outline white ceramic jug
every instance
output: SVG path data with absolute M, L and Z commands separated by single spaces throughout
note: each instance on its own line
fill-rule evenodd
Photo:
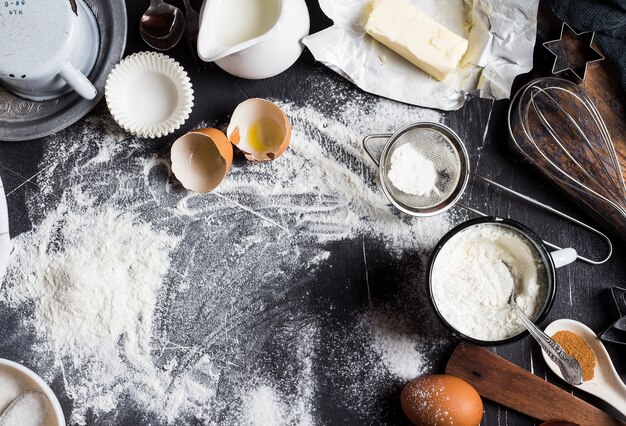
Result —
M 83 0 L 13 0 L 9 2 L 0 1 L 0 83 L 7 89 L 24 98 L 39 101 L 57 98 L 74 90 L 84 98 L 91 99 L 96 97 L 97 91 L 87 77 L 94 66 L 98 57 L 100 41 L 98 25 L 92 12 Z
M 208 62 L 214 62 L 225 71 L 236 76 L 251 79 L 259 79 L 271 77 L 285 71 L 298 59 L 304 48 L 301 40 L 309 34 L 310 22 L 308 10 L 304 0 L 205 0 L 200 13 L 201 17 L 197 48 L 199 57 Z

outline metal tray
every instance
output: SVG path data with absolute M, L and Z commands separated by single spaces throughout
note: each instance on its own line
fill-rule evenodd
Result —
M 124 0 L 85 0 L 93 12 L 99 25 L 100 35 L 100 52 L 95 66 L 89 77 L 98 91 L 98 95 L 92 100 L 83 99 L 74 92 L 54 100 L 42 102 L 38 102 L 22 99 L 0 87 L 0 141 L 18 141 L 35 139 L 47 136 L 59 131 L 75 123 L 89 112 L 104 97 L 104 88 L 109 72 L 120 61 L 125 49 L 127 33 L 127 23 L 126 8 Z

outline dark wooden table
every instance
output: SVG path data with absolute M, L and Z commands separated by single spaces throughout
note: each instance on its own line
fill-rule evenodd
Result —
M 536 173 L 512 155 L 507 145 L 506 116 L 508 101 L 491 102 L 487 100 L 470 99 L 462 110 L 446 113 L 445 123 L 457 131 L 467 145 L 473 170 L 583 219 L 591 220 Z M 174 136 L 181 134 L 201 121 L 221 120 L 230 113 L 238 103 L 249 97 L 266 97 L 297 100 L 303 95 L 292 89 L 298 82 L 315 76 L 346 87 L 356 93 L 360 91 L 314 60 L 308 52 L 289 70 L 280 76 L 263 81 L 247 81 L 234 78 L 214 67 L 202 72 L 195 71 L 186 47 L 182 44 L 169 53 L 189 70 L 196 92 L 196 104 L 189 120 Z M 609 288 L 617 285 L 626 286 L 626 242 L 614 239 L 615 251 L 611 261 L 601 266 L 592 266 L 579 262 L 558 271 L 558 286 L 556 299 L 546 323 L 558 318 L 572 318 L 583 322 L 598 332 L 613 319 L 615 313 L 611 306 Z M 328 261 L 315 272 L 317 309 L 323 311 L 329 302 L 339 306 L 327 320 L 328 329 L 340 329 L 343 323 L 352 320 L 352 311 L 361 309 L 368 304 L 362 258 L 362 243 L 361 239 L 331 244 L 332 253 Z M 602 250 L 602 246 L 591 236 L 501 192 L 480 184 L 472 184 L 464 201 L 476 207 L 488 209 L 488 213 L 511 217 L 526 224 L 546 239 L 587 251 Z M 12 236 L 30 230 L 33 225 L 26 214 L 25 193 L 37 190 L 36 180 L 25 181 L 38 173 L 37 167 L 47 139 L 26 142 L 0 144 L 0 173 L 7 189 Z M 406 424 L 398 402 L 401 384 L 396 383 L 374 397 L 373 407 L 366 413 L 358 413 L 337 402 L 344 398 L 331 373 L 326 379 L 320 381 L 315 398 L 315 419 L 321 424 Z M 401 266 L 385 257 L 383 245 L 373 245 L 368 273 L 370 283 L 374 283 L 371 296 L 374 300 L 387 298 L 403 275 L 394 271 Z M 546 371 L 538 346 L 529 338 L 509 345 L 492 349 L 500 355 L 567 390 L 572 390 Z M 11 313 L 0 305 L 0 356 L 20 361 L 37 371 L 39 366 L 31 364 L 27 353 L 10 344 L 15 325 L 10 322 Z M 533 425 L 539 422 L 486 401 L 483 425 Z M 147 2 L 128 1 L 129 36 L 126 54 L 147 49 L 138 36 L 138 22 Z M 131 406 L 121 406 L 117 415 L 93 417 L 90 421 L 96 424 L 134 424 L 158 421 L 137 411 Z M 626 377 L 626 347 L 607 345 L 622 379 Z M 308 2 L 312 18 L 312 33 L 330 25 L 330 21 L 322 14 L 315 0 Z M 435 370 L 442 371 L 448 356 L 455 343 L 452 339 L 450 344 L 431 361 Z M 161 156 L 166 153 L 174 137 L 170 136 L 150 143 L 149 147 Z M 60 396 L 67 416 L 72 410 L 61 381 L 55 381 L 51 386 Z M 573 389 L 576 395 L 609 410 L 599 401 Z M 102 102 L 91 115 L 107 114 L 106 108 Z M 316 86 L 320 96 L 332 96 L 320 86 Z M 294 301 L 303 295 L 293 293 Z M 517 87 L 524 81 L 523 77 L 516 82 Z M 199 8 L 199 0 L 192 2 Z M 372 389 L 362 389 L 367 394 Z

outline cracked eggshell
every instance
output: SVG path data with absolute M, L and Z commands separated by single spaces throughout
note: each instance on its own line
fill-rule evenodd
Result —
M 171 149 L 172 172 L 184 187 L 195 192 L 203 193 L 210 192 L 218 186 L 228 173 L 232 165 L 233 153 L 232 146 L 224 133 L 216 129 L 208 128 L 203 128 L 188 133 L 176 140 Z
M 255 161 L 271 161 L 283 154 L 289 145 L 291 138 L 291 126 L 288 118 L 284 111 L 274 103 L 264 99 L 253 98 L 245 101 L 238 105 L 233 114 L 227 130 L 228 139 L 242 151 L 248 160 Z

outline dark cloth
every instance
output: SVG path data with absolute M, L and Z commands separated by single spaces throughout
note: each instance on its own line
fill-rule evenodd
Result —
M 548 0 L 551 8 L 560 19 L 566 22 L 577 31 L 596 31 L 594 40 L 602 51 L 606 58 L 611 61 L 618 67 L 622 86 L 626 93 L 626 0 Z

